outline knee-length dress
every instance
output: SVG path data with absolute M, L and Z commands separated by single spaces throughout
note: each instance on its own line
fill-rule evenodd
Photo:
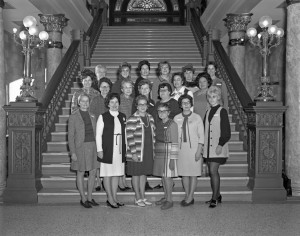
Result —
M 146 116 L 141 118 L 144 124 L 148 123 L 148 127 L 144 125 L 144 146 L 143 157 L 143 161 L 141 162 L 128 161 L 127 164 L 127 169 L 126 174 L 130 176 L 131 176 L 152 175 L 153 169 L 153 146 L 152 133 L 152 129 L 150 125 L 150 122 L 146 120 L 147 118 Z
M 178 140 L 179 144 L 178 163 L 177 162 L 178 170 L 178 176 L 201 176 L 202 166 L 202 161 L 200 160 L 196 162 L 195 159 L 195 155 L 197 151 L 198 144 L 204 144 L 204 129 L 203 122 L 201 118 L 198 114 L 193 113 L 192 112 L 188 118 L 188 121 L 186 125 L 186 142 L 184 142 L 183 131 L 183 125 L 184 117 L 181 113 L 174 117 L 174 121 L 178 124 Z
M 124 175 L 124 162 L 122 162 L 122 140 L 121 135 L 114 135 L 113 152 L 112 164 L 102 163 L 100 163 L 100 177 L 120 176 Z M 97 145 L 101 145 L 102 147 L 102 133 L 103 135 L 104 124 L 102 115 L 100 115 L 98 120 L 97 123 Z M 115 112 L 109 111 L 110 113 L 114 118 L 114 134 L 121 134 L 122 131 L 120 122 L 118 118 L 118 112 Z

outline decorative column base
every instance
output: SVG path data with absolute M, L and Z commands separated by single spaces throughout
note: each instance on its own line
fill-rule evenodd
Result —
M 282 139 L 283 119 L 283 115 L 287 108 L 280 102 L 258 102 L 246 108 L 248 123 L 248 173 L 250 178 L 248 186 L 253 191 L 252 198 L 252 202 L 272 202 L 285 201 L 286 199 L 287 193 L 283 186 L 282 171 Z
M 8 150 L 8 171 L 7 186 L 5 190 L 3 200 L 7 203 L 38 203 L 38 192 L 42 187 L 40 179 L 41 177 L 41 146 L 40 142 L 41 136 L 41 131 L 43 123 L 43 116 L 44 112 L 37 103 L 25 102 L 13 102 L 8 106 L 4 106 L 5 111 L 8 113 L 8 123 L 7 121 L 9 135 Z

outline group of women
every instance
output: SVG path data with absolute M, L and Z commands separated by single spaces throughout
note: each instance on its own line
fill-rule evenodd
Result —
M 213 65 L 214 69 L 200 74 L 194 80 L 193 75 L 195 71 L 192 65 L 183 66 L 182 72 L 171 74 L 171 66 L 169 62 L 163 61 L 158 64 L 159 77 L 152 84 L 148 78 L 150 71 L 150 63 L 146 60 L 139 62 L 138 69 L 140 75 L 135 84 L 130 80 L 131 65 L 127 63 L 120 64 L 119 77 L 116 83 L 112 84 L 107 77 L 97 78 L 95 74 L 89 70 L 81 71 L 82 88 L 75 92 L 72 100 L 68 139 L 72 159 L 71 168 L 77 172 L 77 185 L 81 198 L 80 204 L 88 209 L 99 204 L 92 198 L 92 191 L 94 187 L 95 175 L 103 178 L 104 187 L 107 194 L 106 204 L 113 208 L 118 208 L 124 205 L 118 198 L 117 191 L 120 181 L 126 186 L 125 175 L 132 176 L 132 186 L 135 193 L 135 205 L 142 207 L 153 205 L 145 196 L 145 186 L 148 176 L 161 176 L 164 190 L 164 197 L 154 203 L 160 205 L 162 210 L 168 209 L 173 206 L 172 194 L 173 184 L 172 178 L 181 176 L 186 197 L 181 201 L 181 206 L 188 206 L 194 204 L 194 194 L 197 184 L 197 178 L 202 172 L 202 161 L 203 153 L 206 153 L 206 159 L 210 162 L 214 160 L 209 154 L 209 146 L 205 140 L 204 122 L 212 104 L 207 99 L 208 90 L 216 78 L 214 64 L 209 64 L 207 68 Z M 212 91 L 220 101 L 220 105 L 227 107 L 228 101 L 222 101 L 227 95 L 221 95 L 226 87 L 220 79 Z M 212 181 L 213 198 L 207 202 L 214 208 L 221 199 L 218 180 Z M 227 116 L 227 121 L 222 123 L 226 128 L 226 137 L 222 139 L 222 148 L 228 141 L 230 137 L 230 130 L 227 111 L 221 107 L 223 116 Z M 83 188 L 84 171 L 89 171 L 87 196 L 85 196 Z M 228 156 L 228 152 L 217 158 L 217 164 L 223 164 Z M 221 139 L 225 129 L 218 128 L 215 139 Z M 211 178 L 220 178 L 218 173 L 210 173 Z M 209 171 L 218 172 L 218 165 Z

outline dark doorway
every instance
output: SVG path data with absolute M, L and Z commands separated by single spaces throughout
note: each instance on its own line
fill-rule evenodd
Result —
M 184 25 L 184 0 L 120 0 L 110 0 L 109 9 L 109 15 L 110 13 L 109 21 L 110 25 L 143 25 L 141 24 L 150 25 Z

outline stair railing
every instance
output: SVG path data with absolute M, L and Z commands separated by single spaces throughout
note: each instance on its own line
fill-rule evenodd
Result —
M 230 97 L 231 97 L 238 115 L 238 119 L 242 122 L 244 133 L 246 136 L 247 124 L 247 116 L 244 110 L 249 104 L 253 102 L 249 94 L 236 71 L 223 47 L 219 40 L 212 40 L 211 33 L 207 33 L 198 16 L 195 9 L 191 8 L 191 28 L 196 39 L 199 43 L 200 47 L 200 51 L 204 58 L 203 61 L 208 62 L 213 60 L 217 65 L 217 73 L 220 78 L 224 81 L 227 87 Z M 205 41 L 208 41 L 209 45 L 205 43 Z
M 59 113 L 63 105 L 64 101 L 67 97 L 73 83 L 74 77 L 77 77 L 80 67 L 84 66 L 81 62 L 89 62 L 91 54 L 93 51 L 101 32 L 103 24 L 102 15 L 103 10 L 100 9 L 89 28 L 86 34 L 81 32 L 81 40 L 74 40 L 71 44 L 58 67 L 52 77 L 48 84 L 44 94 L 41 100 L 42 107 L 45 111 L 44 116 L 44 122 L 41 134 L 41 151 L 45 152 L 47 148 L 47 141 L 50 141 L 51 133 L 55 127 L 55 123 L 57 122 Z M 83 43 L 86 41 L 88 43 Z

